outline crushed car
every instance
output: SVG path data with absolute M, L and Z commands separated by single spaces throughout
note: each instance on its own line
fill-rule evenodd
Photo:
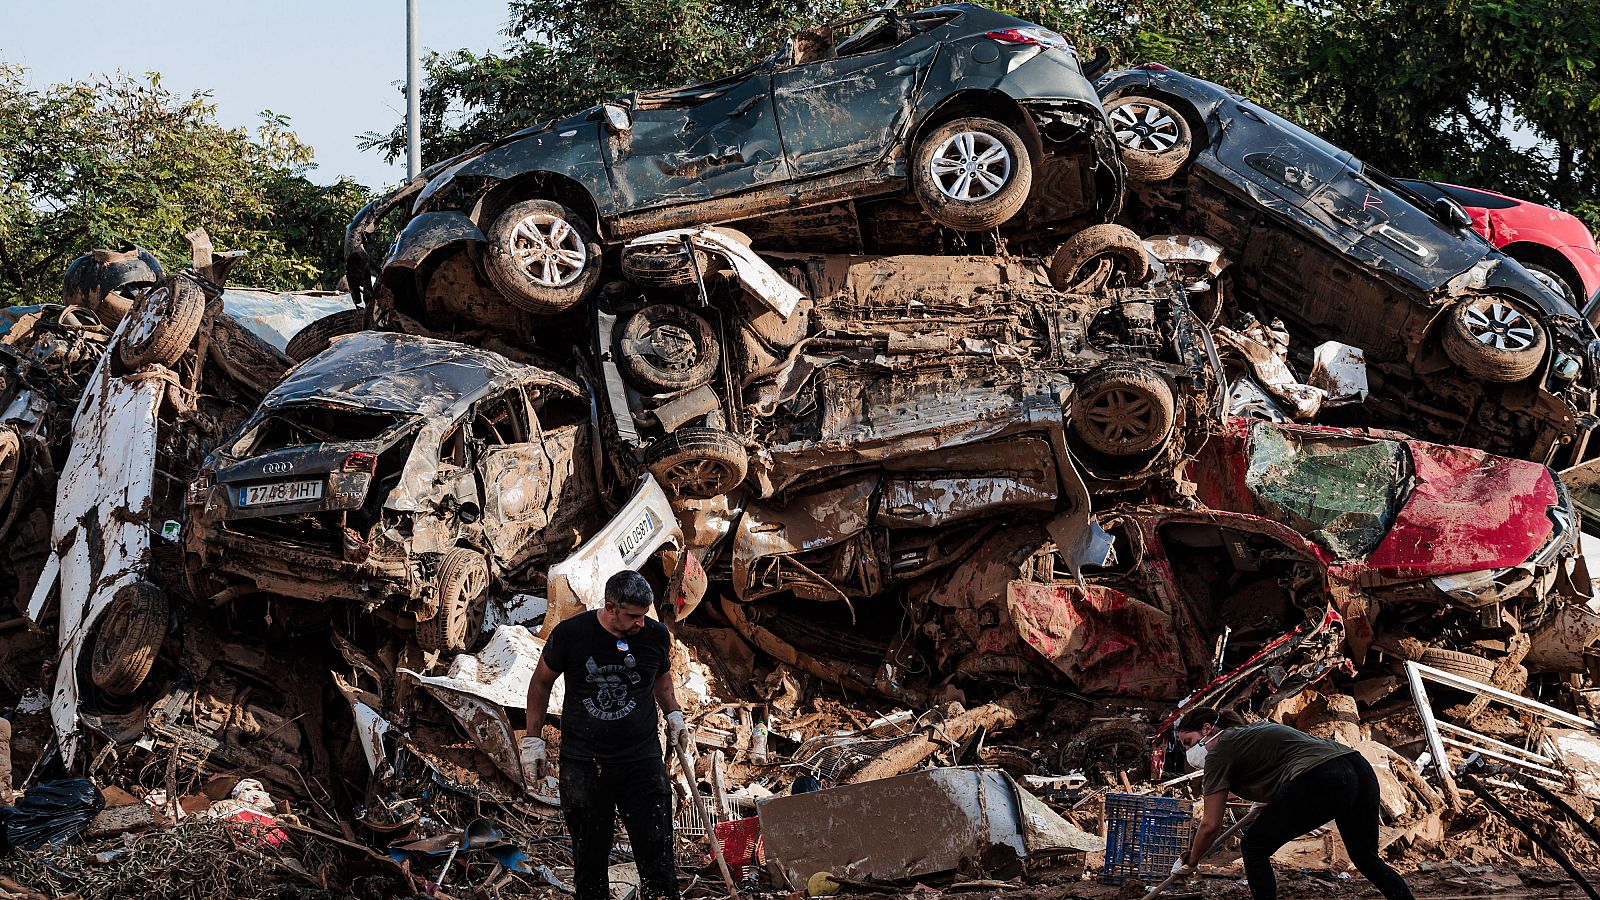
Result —
M 492 587 L 520 579 L 544 590 L 544 567 L 576 550 L 601 524 L 589 398 L 582 387 L 568 378 L 465 345 L 397 333 L 368 331 L 346 336 L 290 372 L 234 434 L 217 446 L 190 487 L 184 554 L 197 598 L 219 603 L 258 591 L 306 601 L 352 603 L 408 630 L 429 650 L 462 650 L 479 639 Z M 658 486 L 644 480 L 619 540 L 626 560 L 635 564 L 677 537 L 676 523 Z
M 1120 207 L 1124 176 L 1102 110 L 1074 51 L 1061 36 L 1028 22 L 969 4 L 950 4 L 901 14 L 890 8 L 800 33 L 766 60 L 742 72 L 700 85 L 639 93 L 512 134 L 436 165 L 358 214 L 345 236 L 350 286 L 361 297 L 379 286 L 396 293 L 396 306 L 415 318 L 430 294 L 432 279 L 451 256 L 466 252 L 472 265 L 450 267 L 444 289 L 477 291 L 542 316 L 570 308 L 600 287 L 603 250 L 642 234 L 688 225 L 733 223 L 772 248 L 905 251 L 928 244 L 929 222 L 963 233 L 1011 225 L 1017 240 L 1068 235 L 1086 224 L 1109 221 Z M 395 212 L 402 228 L 387 254 L 374 258 L 365 242 Z
M 1581 460 L 1596 418 L 1594 329 L 1547 284 L 1472 232 L 1469 214 L 1448 194 L 1426 201 L 1401 183 L 1252 102 L 1218 86 L 1155 64 L 1101 76 L 1096 83 L 1119 142 L 1137 202 L 1130 198 L 1129 220 L 1143 233 L 1181 231 L 1202 235 L 1226 248 L 1239 296 L 1258 305 L 1261 316 L 1281 316 L 1309 345 L 1332 339 L 1363 349 L 1373 384 L 1365 408 L 1375 422 L 1441 440 L 1546 462 Z

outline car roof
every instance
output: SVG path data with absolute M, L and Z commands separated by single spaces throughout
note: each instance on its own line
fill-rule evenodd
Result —
M 305 403 L 324 403 L 406 415 L 455 415 L 496 387 L 520 380 L 520 375 L 539 374 L 539 370 L 513 362 L 496 353 L 463 344 L 392 332 L 362 331 L 336 340 L 328 349 L 298 366 L 262 400 L 263 410 Z

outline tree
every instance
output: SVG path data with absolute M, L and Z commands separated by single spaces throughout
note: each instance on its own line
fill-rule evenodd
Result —
M 338 243 L 345 223 L 368 198 L 366 189 L 347 180 L 322 188 L 305 179 L 313 154 L 290 130 L 286 118 L 267 112 L 256 132 L 220 127 L 208 94 L 198 92 L 183 97 L 166 90 L 154 72 L 141 79 L 122 75 L 32 89 L 22 68 L 0 65 L 0 302 L 38 302 L 56 299 L 66 263 L 87 249 L 130 241 L 150 249 L 168 267 L 181 267 L 189 257 L 181 235 L 196 226 L 205 227 L 219 248 L 250 250 L 233 278 L 280 290 L 332 284 L 343 269 Z

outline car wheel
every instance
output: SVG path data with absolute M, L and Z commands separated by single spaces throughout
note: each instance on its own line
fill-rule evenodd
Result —
M 674 287 L 694 284 L 696 268 L 705 277 L 711 264 L 710 256 L 703 250 L 695 249 L 692 255 L 681 245 L 652 244 L 625 249 L 622 255 L 621 264 L 624 277 L 642 287 Z
M 1187 119 L 1168 103 L 1141 95 L 1125 95 L 1106 104 L 1105 109 L 1115 137 L 1122 150 L 1124 164 L 1130 178 L 1135 181 L 1149 183 L 1166 181 L 1176 175 L 1188 160 L 1193 144 L 1193 135 Z
M 132 693 L 142 684 L 152 668 L 164 639 L 169 619 L 169 603 L 161 588 L 147 581 L 136 581 L 119 589 L 98 625 L 91 655 L 91 677 L 96 686 L 110 695 L 123 696 Z
M 997 121 L 976 116 L 948 121 L 929 131 L 912 155 L 911 186 L 924 211 L 937 223 L 959 231 L 980 231 L 993 228 L 1009 220 L 1022 208 L 1031 188 L 1031 161 L 1025 144 L 1016 132 Z
M 481 628 L 489 583 L 489 570 L 483 554 L 464 548 L 453 548 L 441 560 L 435 580 L 436 607 L 432 616 L 418 621 L 416 632 L 418 643 L 426 650 L 460 651 L 467 649 L 469 642 Z
M 307 324 L 286 343 L 284 352 L 291 360 L 305 361 L 327 349 L 333 338 L 365 330 L 367 310 L 359 307 L 334 313 Z
M 648 468 L 665 489 L 682 499 L 699 500 L 711 499 L 733 490 L 745 479 L 748 466 L 748 455 L 742 443 L 731 434 L 720 429 L 701 427 L 689 427 L 676 430 L 651 446 L 646 453 Z
M 1496 666 L 1494 661 L 1473 654 L 1437 648 L 1425 648 L 1422 653 L 1419 662 L 1448 673 L 1473 680 L 1488 683 L 1492 679 Z
M 1064 292 L 1091 290 L 1103 287 L 1124 287 L 1145 283 L 1152 273 L 1144 245 L 1138 235 L 1126 227 L 1109 223 L 1091 226 L 1076 233 L 1057 249 L 1051 260 L 1050 279 L 1053 286 Z
M 721 358 L 721 348 L 710 323 L 703 317 L 684 307 L 671 304 L 654 304 L 640 309 L 626 321 L 619 339 L 619 354 L 622 368 L 636 384 L 653 391 L 678 391 L 697 387 L 709 381 L 716 371 Z
M 1567 304 L 1577 310 L 1580 306 L 1578 294 L 1567 280 L 1550 268 L 1534 263 L 1518 261 L 1522 265 L 1533 273 L 1559 294 Z
M 1446 313 L 1442 340 L 1445 351 L 1455 363 L 1472 376 L 1490 382 L 1510 383 L 1526 379 L 1534 373 L 1543 359 L 1546 341 L 1543 328 L 1533 316 L 1506 299 L 1495 295 L 1481 295 L 1462 299 Z
M 488 233 L 488 253 L 484 268 L 489 281 L 514 305 L 531 313 L 552 314 L 566 310 L 588 296 L 601 279 L 599 244 L 580 214 L 561 204 L 550 200 L 530 200 L 509 207 L 495 220 Z
M 129 314 L 132 320 L 123 334 L 118 349 L 119 359 L 129 370 L 136 370 L 148 365 L 172 366 L 187 350 L 199 331 L 205 313 L 205 297 L 199 286 L 187 278 L 173 277 L 144 293 L 134 304 Z
M 1172 390 L 1164 378 L 1147 368 L 1134 365 L 1113 365 L 1102 367 L 1089 374 L 1078 386 L 1071 404 L 1071 424 L 1078 437 L 1092 449 L 1109 455 L 1124 456 L 1146 453 L 1162 446 L 1171 434 L 1175 417 L 1175 400 Z

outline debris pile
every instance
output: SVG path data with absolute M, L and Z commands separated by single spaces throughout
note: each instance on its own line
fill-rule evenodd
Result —
M 673 771 L 681 884 L 687 893 L 996 890 L 1049 882 L 1164 878 L 1197 790 L 1172 733 L 1179 713 L 1199 705 L 1282 722 L 1356 747 L 1380 773 L 1385 852 L 1407 865 L 1594 867 L 1600 775 L 1595 656 L 1600 616 L 1582 551 L 1600 500 L 1586 449 L 1595 418 L 1595 331 L 1543 283 L 1424 203 L 1255 106 L 1157 66 L 1088 79 L 1059 36 L 974 6 L 874 15 L 846 41 L 815 31 L 742 77 L 611 103 L 442 162 L 360 213 L 347 234 L 352 296 L 269 295 L 224 286 L 233 260 L 194 233 L 192 266 L 169 275 L 133 248 L 91 253 L 69 270 L 67 304 L 8 311 L 0 446 L 1 574 L 15 598 L 1 619 L 0 693 L 13 711 L 9 760 L 24 803 L 75 779 L 95 790 L 99 807 L 52 841 L 0 859 L 0 887 L 17 895 L 117 896 L 133 883 L 181 896 L 266 896 L 288 885 L 358 895 L 511 896 L 572 892 L 556 779 L 532 779 L 518 758 L 530 681 L 553 626 L 601 603 L 606 578 L 625 569 L 644 574 L 675 637 L 671 672 L 694 735 L 692 757 Z M 873 71 L 891 51 L 920 74 L 873 108 L 812 84 L 812 64 Z M 817 109 L 890 122 L 868 145 L 830 146 Z M 1337 844 L 1313 834 L 1282 851 L 1297 869 L 1340 872 Z M 614 855 L 613 897 L 638 890 L 627 848 Z

